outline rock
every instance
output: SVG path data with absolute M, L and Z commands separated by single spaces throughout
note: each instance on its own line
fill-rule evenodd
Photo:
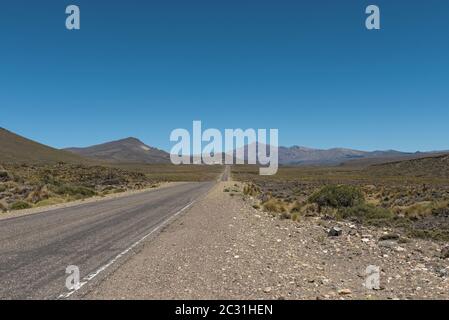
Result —
M 264 293 L 270 293 L 272 289 L 270 288 L 272 287 L 268 287 L 264 288 L 263 292 L 264 290 Z
M 349 289 L 340 289 L 339 291 L 338 289 L 338 294 L 341 295 L 348 295 L 352 294 L 352 291 Z
M 447 277 L 449 274 L 449 270 L 444 267 L 438 267 L 440 268 L 436 268 L 435 271 L 439 277 Z
M 328 232 L 328 236 L 333 237 L 340 236 L 342 233 L 342 229 L 338 227 L 332 227 Z
M 394 249 L 397 245 L 397 242 L 392 240 L 383 240 L 378 242 L 378 246 L 381 247 L 390 249 Z
M 388 233 L 383 235 L 379 238 L 379 241 L 393 240 L 397 240 L 396 241 L 400 239 L 400 236 L 401 235 Z
M 7 172 L 9 171 L 4 170 L 1 166 L 0 169 L 0 182 L 6 182 L 12 180 L 12 176 Z
M 443 247 L 441 250 L 441 255 L 440 255 L 442 259 L 446 259 L 449 258 L 449 246 L 445 246 L 447 247 Z

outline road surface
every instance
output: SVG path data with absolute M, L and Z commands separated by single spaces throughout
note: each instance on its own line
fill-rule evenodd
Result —
M 213 186 L 213 182 L 191 182 L 119 198 L 90 203 L 23 216 L 0 220 L 0 299 L 48 299 L 67 298 L 78 291 L 66 289 L 66 269 L 70 264 L 79 267 L 81 284 L 86 284 L 85 289 L 93 281 L 97 280 L 140 244 L 157 230 L 170 218 L 182 212 L 198 198 L 206 193 Z

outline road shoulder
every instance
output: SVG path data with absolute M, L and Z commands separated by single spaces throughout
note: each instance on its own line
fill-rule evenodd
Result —
M 377 242 L 378 237 L 383 234 L 383 230 L 359 227 L 355 231 L 349 223 L 339 223 L 345 234 L 335 238 L 327 237 L 327 228 L 337 222 L 312 219 L 296 223 L 253 208 L 250 202 L 242 200 L 241 187 L 231 182 L 219 182 L 206 197 L 200 200 L 187 212 L 167 227 L 154 239 L 145 243 L 140 252 L 132 257 L 84 297 L 90 299 L 419 299 L 449 299 L 449 285 L 447 277 L 443 277 L 435 271 L 448 267 L 447 262 L 438 258 L 438 247 L 430 242 L 414 240 L 401 245 L 401 250 L 381 248 Z M 370 290 L 365 287 L 366 269 L 369 265 L 380 266 L 381 290 Z

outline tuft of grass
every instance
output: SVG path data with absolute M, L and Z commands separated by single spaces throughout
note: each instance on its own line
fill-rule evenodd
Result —
M 275 198 L 272 198 L 267 201 L 263 203 L 263 209 L 269 212 L 280 213 L 287 212 L 286 204 L 282 201 Z
M 298 222 L 300 220 L 300 216 L 299 213 L 295 213 L 291 214 L 291 220 L 294 221 Z
M 243 190 L 243 194 L 246 195 L 255 197 L 256 196 L 260 193 L 260 189 L 254 184 L 248 184 L 250 185 L 245 185 Z
M 393 210 L 396 214 L 402 215 L 407 218 L 414 220 L 422 219 L 428 216 L 434 215 L 438 215 L 438 213 L 447 210 L 449 211 L 449 201 L 438 201 L 434 202 L 428 201 L 419 202 L 409 206 L 401 207 L 394 207 Z
M 320 207 L 345 208 L 352 207 L 364 203 L 365 198 L 363 193 L 358 187 L 346 185 L 329 185 L 331 186 L 326 186 L 321 189 L 313 194 L 309 199 L 309 203 L 316 203 Z
M 24 201 L 18 201 L 14 203 L 13 203 L 10 208 L 12 210 L 21 210 L 31 208 L 31 205 L 28 203 Z

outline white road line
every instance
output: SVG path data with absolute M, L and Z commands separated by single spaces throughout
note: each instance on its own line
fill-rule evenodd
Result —
M 173 219 L 193 205 L 196 201 L 193 201 L 187 205 L 171 216 L 165 220 L 143 237 L 128 248 L 120 253 L 114 258 L 94 272 L 90 273 L 88 276 L 84 277 L 77 287 L 65 294 L 61 294 L 57 299 L 63 299 L 69 297 L 79 290 L 90 281 L 94 279 L 98 275 L 116 262 L 130 251 L 137 246 L 154 233 L 166 225 L 169 221 Z

